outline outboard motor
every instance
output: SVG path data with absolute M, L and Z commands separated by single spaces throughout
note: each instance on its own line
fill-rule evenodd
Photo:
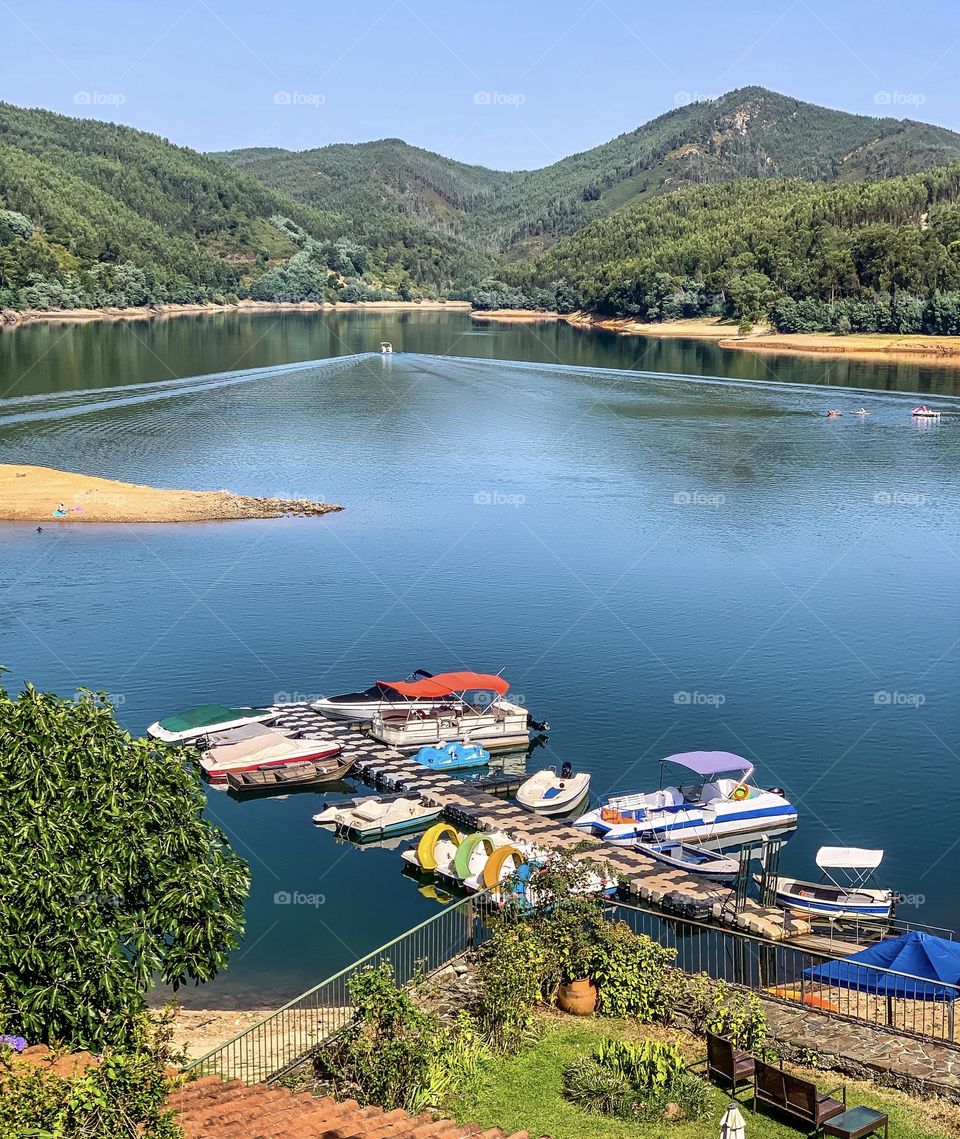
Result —
M 769 793 L 780 796 L 781 798 L 785 798 L 785 793 L 783 789 L 779 787 L 773 787 L 766 789 Z
M 560 775 L 561 780 L 567 780 L 573 777 L 573 770 L 572 765 L 569 761 L 565 761 L 562 765 Z
M 527 727 L 535 731 L 544 733 L 549 731 L 549 723 L 546 721 L 536 721 L 528 711 L 527 718 Z

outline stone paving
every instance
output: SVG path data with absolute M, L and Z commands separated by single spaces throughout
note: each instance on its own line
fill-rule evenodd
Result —
M 843 1073 L 853 1078 L 864 1079 L 919 1095 L 937 1095 L 960 1104 L 960 1045 L 918 1039 L 886 1030 L 880 1026 L 850 1022 L 818 1012 L 790 1007 L 771 1001 L 764 1004 L 774 1046 L 784 1058 L 807 1066 L 815 1056 L 819 1058 L 819 1066 Z

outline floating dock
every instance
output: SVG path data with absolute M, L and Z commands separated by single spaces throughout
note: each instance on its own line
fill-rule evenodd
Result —
M 373 739 L 359 724 L 329 720 L 305 704 L 283 704 L 274 727 L 302 732 L 313 738 L 330 738 L 342 744 L 342 759 L 356 758 L 350 774 L 379 789 L 421 796 L 431 805 L 442 807 L 444 816 L 458 826 L 474 831 L 505 833 L 511 840 L 565 853 L 576 847 L 577 858 L 608 866 L 622 881 L 623 888 L 643 901 L 686 916 L 706 917 L 775 941 L 802 937 L 810 932 L 809 924 L 778 909 L 764 907 L 750 898 L 737 900 L 734 890 L 667 866 L 632 850 L 613 847 L 588 836 L 561 821 L 534 814 L 496 796 L 514 792 L 527 776 L 523 774 L 496 776 L 476 781 L 455 778 L 444 772 L 431 771 L 417 764 L 412 757 Z

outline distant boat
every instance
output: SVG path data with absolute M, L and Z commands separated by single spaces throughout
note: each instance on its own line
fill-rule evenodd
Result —
M 838 418 L 842 416 L 842 411 L 838 409 L 830 409 L 827 413 L 827 418 Z
M 277 718 L 281 710 L 274 708 L 253 708 L 249 707 L 233 708 L 218 704 L 208 704 L 195 707 L 152 723 L 147 729 L 148 736 L 167 742 L 183 742 L 192 741 L 207 735 L 253 724 L 262 724 Z
M 588 795 L 591 777 L 589 773 L 574 774 L 571 764 L 563 763 L 559 777 L 555 768 L 551 767 L 534 774 L 521 785 L 516 794 L 517 803 L 525 809 L 541 815 L 552 816 L 567 814 L 585 801 Z
M 392 354 L 394 350 L 392 344 L 389 342 L 383 341 L 385 342 L 381 342 L 380 349 L 381 353 L 386 354 Z
M 938 419 L 942 416 L 940 410 L 934 409 L 924 404 L 920 404 L 911 411 L 912 418 Z

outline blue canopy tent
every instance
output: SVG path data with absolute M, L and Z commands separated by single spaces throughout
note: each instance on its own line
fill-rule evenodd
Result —
M 804 970 L 804 977 L 812 981 L 876 995 L 899 999 L 954 1002 L 960 994 L 960 944 L 918 931 L 911 931 L 896 938 L 882 941 L 842 960 L 836 960 Z

